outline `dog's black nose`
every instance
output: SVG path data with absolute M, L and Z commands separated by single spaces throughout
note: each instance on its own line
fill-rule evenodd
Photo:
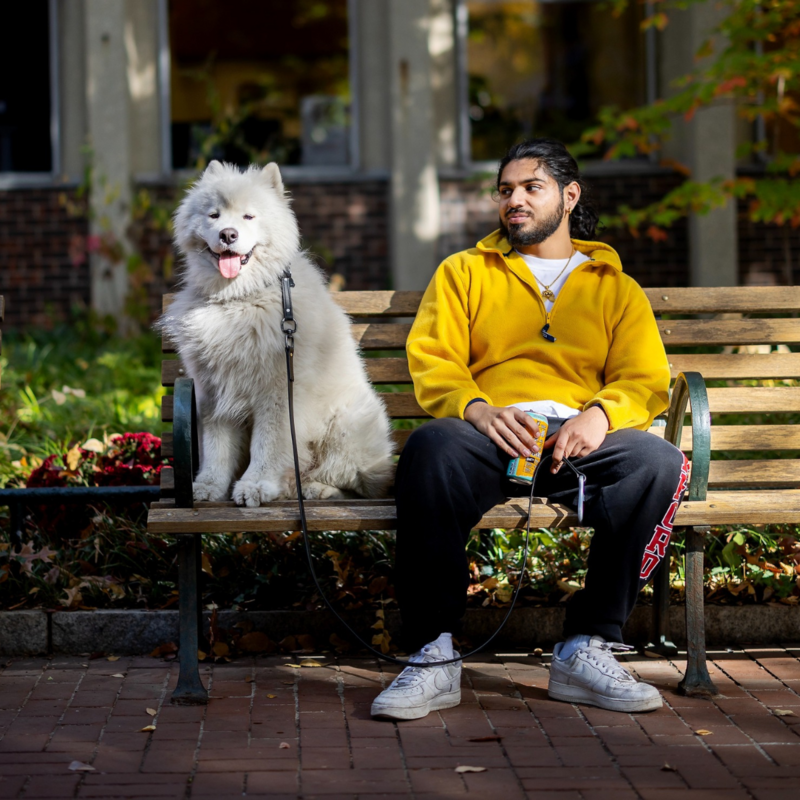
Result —
M 238 231 L 234 228 L 226 228 L 221 230 L 219 235 L 222 242 L 229 245 L 234 243 L 238 238 Z

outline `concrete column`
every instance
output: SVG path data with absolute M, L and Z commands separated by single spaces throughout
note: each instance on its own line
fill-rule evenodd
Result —
M 161 139 L 158 82 L 158 48 L 159 44 L 158 29 L 158 0 L 125 0 L 126 15 L 124 33 L 127 78 L 130 100 L 130 137 L 131 151 L 130 158 L 132 175 L 158 176 L 161 172 Z
M 735 175 L 736 119 L 733 103 L 722 101 L 715 105 L 698 111 L 690 122 L 677 121 L 674 126 L 674 139 L 665 148 L 665 155 L 684 163 L 691 171 L 692 179 L 703 181 L 718 177 L 731 180 Z M 690 281 L 693 286 L 730 286 L 738 284 L 738 239 L 736 205 L 730 201 L 725 208 L 713 210 L 706 215 L 691 215 L 689 219 Z M 671 12 L 669 24 L 663 33 L 661 45 L 661 63 L 665 94 L 670 92 L 668 84 L 676 78 L 687 73 L 695 66 L 694 55 L 726 12 L 724 8 L 711 3 L 701 3 L 680 12 Z M 719 52 L 724 43 L 717 40 L 715 50 Z
M 92 210 L 91 233 L 100 236 L 111 234 L 129 252 L 126 233 L 131 196 L 131 136 L 126 48 L 126 4 L 117 0 L 85 0 L 86 109 L 88 134 L 93 153 L 95 172 L 91 200 Z M 93 253 L 90 258 L 92 307 L 100 314 L 115 316 L 122 324 L 122 313 L 128 286 L 125 258 L 118 264 L 98 253 Z
M 394 289 L 421 289 L 426 286 L 437 265 L 436 251 L 440 225 L 439 190 L 435 150 L 434 99 L 430 78 L 431 64 L 430 44 L 431 0 L 389 0 L 389 80 L 392 118 L 391 155 L 391 190 L 390 245 Z
M 389 0 L 358 0 L 356 5 L 358 38 L 353 44 L 358 66 L 358 86 L 353 89 L 358 92 L 360 144 L 360 168 L 366 171 L 389 170 L 391 158 L 391 102 L 387 89 L 389 82 Z
M 61 160 L 63 177 L 68 181 L 77 182 L 81 180 L 86 161 L 83 149 L 87 142 L 86 99 L 86 82 L 85 37 L 84 0 L 61 0 L 58 6 L 60 104 Z
M 458 117 L 459 112 L 458 103 L 457 48 L 454 0 L 430 0 L 431 12 L 429 47 L 431 58 L 431 81 L 433 97 L 434 131 L 437 165 L 441 168 L 456 168 L 459 162 L 458 141 L 459 130 Z

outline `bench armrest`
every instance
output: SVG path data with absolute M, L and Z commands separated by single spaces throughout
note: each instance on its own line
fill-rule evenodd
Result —
M 193 508 L 193 480 L 198 468 L 199 454 L 194 381 L 190 378 L 179 378 L 174 383 L 173 438 L 175 496 L 175 505 L 179 508 Z
M 678 374 L 672 392 L 664 438 L 679 448 L 687 404 L 691 400 L 692 418 L 692 466 L 688 493 L 685 499 L 701 501 L 706 500 L 709 474 L 711 434 L 711 418 L 707 393 L 704 380 L 699 372 L 687 372 Z

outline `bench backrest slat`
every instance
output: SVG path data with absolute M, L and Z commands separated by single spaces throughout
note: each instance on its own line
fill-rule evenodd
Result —
M 721 288 L 677 288 L 645 290 L 658 319 L 658 326 L 668 353 L 672 378 L 685 371 L 699 371 L 709 383 L 709 403 L 716 422 L 712 426 L 712 450 L 727 452 L 725 459 L 711 461 L 710 487 L 714 488 L 800 487 L 800 459 L 785 458 L 769 461 L 735 460 L 732 454 L 765 451 L 800 452 L 800 427 L 779 418 L 778 424 L 763 424 L 754 415 L 800 414 L 800 351 L 800 319 L 800 287 L 725 287 Z M 332 297 L 353 319 L 352 334 L 365 354 L 365 365 L 369 379 L 376 385 L 391 417 L 403 428 L 394 431 L 395 452 L 400 453 L 413 428 L 427 417 L 414 397 L 404 345 L 423 292 L 384 291 L 380 292 L 339 292 Z M 162 362 L 163 386 L 171 386 L 180 374 L 181 362 L 173 357 Z M 682 449 L 692 451 L 691 427 L 683 428 Z M 162 419 L 172 420 L 172 397 L 163 400 Z M 164 436 L 164 452 L 171 452 L 171 434 Z M 175 353 L 172 344 L 164 340 L 164 353 Z M 164 295 L 163 309 L 169 308 L 172 297 Z M 664 428 L 652 427 L 652 434 L 663 436 Z M 699 348 L 710 352 L 680 352 Z M 386 391 L 393 386 L 400 391 Z

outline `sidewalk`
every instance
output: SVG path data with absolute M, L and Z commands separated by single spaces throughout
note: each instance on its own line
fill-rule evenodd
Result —
M 11 660 L 0 671 L 0 798 L 311 798 L 371 800 L 378 797 L 453 798 L 467 797 L 550 800 L 795 800 L 800 794 L 800 647 L 713 652 L 712 676 L 722 694 L 715 702 L 687 699 L 674 692 L 683 663 L 629 656 L 629 667 L 664 690 L 665 707 L 649 714 L 625 715 L 550 701 L 546 694 L 548 659 L 507 655 L 476 657 L 464 672 L 464 701 L 460 707 L 399 725 L 369 719 L 371 699 L 396 670 L 365 659 L 319 659 L 326 667 L 294 669 L 289 657 L 259 657 L 202 669 L 212 697 L 208 707 L 171 707 L 168 699 L 178 666 L 149 658 L 123 657 L 116 661 L 71 658 Z M 484 772 L 457 774 L 459 764 L 485 768 Z M 92 766 L 94 771 L 70 771 L 73 760 Z

